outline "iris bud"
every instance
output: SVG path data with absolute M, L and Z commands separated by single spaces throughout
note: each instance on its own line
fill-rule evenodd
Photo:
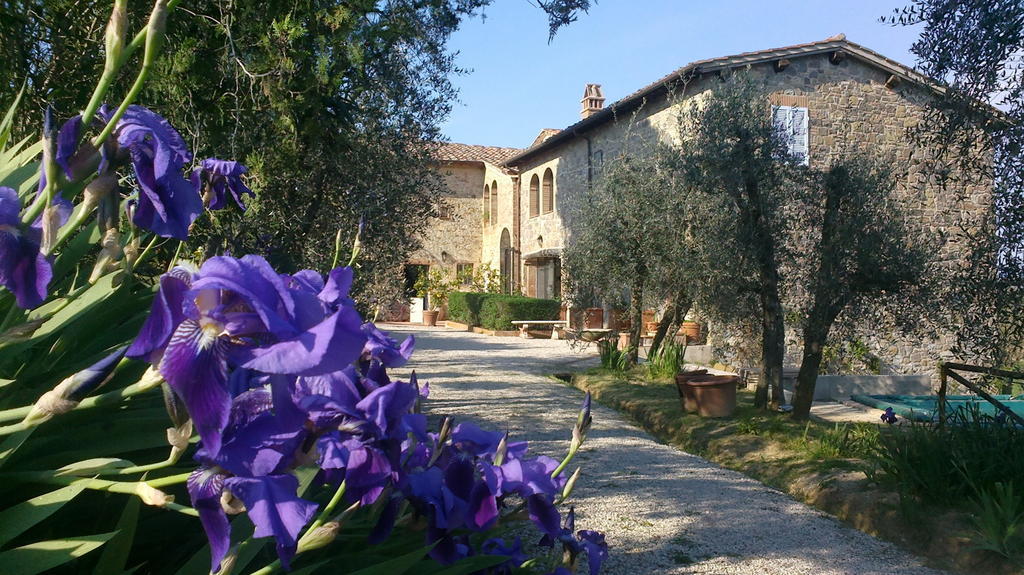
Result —
M 566 500 L 571 494 L 577 481 L 581 474 L 581 468 L 578 467 L 577 469 L 567 481 L 563 489 L 559 499 L 556 504 Z
M 60 168 L 56 162 L 57 142 L 57 127 L 53 117 L 53 107 L 48 104 L 44 116 L 43 141 L 43 169 L 46 179 L 47 189 L 47 194 L 51 193 L 50 191 L 55 189 L 62 170 Z M 48 194 L 47 202 L 52 199 Z
M 152 65 L 159 53 L 165 39 L 166 31 L 166 22 L 168 14 L 168 0 L 156 0 L 147 27 L 147 33 L 144 56 L 144 65 Z
M 162 387 L 165 408 L 175 428 L 180 429 L 191 420 L 184 405 L 181 400 L 167 384 L 163 382 Z
M 160 490 L 155 488 L 144 482 L 140 482 L 136 484 L 135 493 L 145 504 L 159 507 L 163 507 L 174 501 L 174 496 L 167 494 Z
M 216 573 L 216 575 L 230 575 L 236 563 L 238 557 L 239 545 L 236 544 L 230 548 L 226 555 L 220 562 L 219 569 L 214 572 L 210 574 Z
M 61 215 L 56 206 L 51 204 L 44 208 L 42 216 L 42 236 L 40 246 L 40 251 L 45 255 L 49 255 L 56 243 L 61 222 Z
M 85 187 L 83 196 L 84 200 L 82 210 L 90 210 L 100 205 L 101 201 L 117 188 L 117 178 L 114 174 L 106 173 L 95 178 Z
M 507 454 L 507 442 L 508 434 L 506 433 L 502 438 L 496 448 L 495 453 L 493 460 L 493 465 L 498 466 L 502 465 L 504 461 Z
M 106 57 L 105 70 L 112 73 L 116 68 L 122 56 L 125 39 L 127 16 L 127 0 L 115 0 L 111 15 L 105 33 L 105 43 Z
M 332 521 L 325 523 L 303 535 L 298 544 L 297 553 L 301 553 L 312 550 L 318 549 L 324 547 L 334 541 L 340 528 L 340 523 Z
M 103 359 L 65 379 L 51 390 L 41 396 L 25 419 L 27 423 L 40 423 L 49 419 L 55 415 L 59 415 L 74 409 L 83 398 L 107 382 L 112 376 L 117 366 L 125 354 L 127 347 L 122 347 Z

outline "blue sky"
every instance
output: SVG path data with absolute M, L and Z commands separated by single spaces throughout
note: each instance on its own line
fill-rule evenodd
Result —
M 704 2 L 689 0 L 599 0 L 589 13 L 560 32 L 548 45 L 546 15 L 527 0 L 496 0 L 483 17 L 467 21 L 453 37 L 449 47 L 460 52 L 455 63 L 471 72 L 454 80 L 461 94 L 443 131 L 453 142 L 526 148 L 542 128 L 563 128 L 579 119 L 580 101 L 585 83 L 601 83 L 608 104 L 695 60 L 820 40 L 844 32 L 848 39 L 907 65 L 914 65 L 909 49 L 920 30 L 879 23 L 879 18 L 906 4 L 898 0 L 820 1 L 774 0 L 723 0 Z

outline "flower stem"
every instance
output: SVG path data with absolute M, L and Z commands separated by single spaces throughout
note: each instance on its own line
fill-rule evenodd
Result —
M 566 456 L 555 470 L 552 472 L 551 477 L 554 478 L 558 476 L 569 464 L 573 459 L 578 451 L 578 449 L 571 449 Z
M 124 51 L 123 58 L 127 58 L 140 46 L 145 45 L 142 65 L 136 78 L 131 88 L 98 136 L 92 140 L 93 145 L 98 149 L 114 130 L 117 123 L 139 94 L 155 64 L 164 33 L 163 28 L 167 14 L 177 2 L 161 0 L 156 0 L 153 11 L 147 25 Z
M 109 88 L 120 70 L 137 49 L 144 45 L 147 37 L 148 27 L 139 31 L 129 44 L 125 46 L 119 58 L 106 67 L 86 107 L 81 114 L 86 126 L 99 107 Z M 168 11 L 172 10 L 181 0 L 170 0 L 167 4 Z
M 146 258 L 151 252 L 159 238 L 159 236 L 154 235 L 153 237 L 136 260 L 134 266 L 137 268 L 140 264 L 144 262 Z
M 94 138 L 92 142 L 95 147 L 99 148 L 115 129 L 117 123 L 140 92 L 148 77 L 153 64 L 143 64 L 143 65 L 132 87 L 110 119 L 100 134 Z
M 62 247 L 72 236 L 89 218 L 92 214 L 92 209 L 87 209 L 84 203 L 78 206 L 73 216 L 61 230 L 56 241 L 50 250 L 50 253 L 56 252 L 58 248 Z
M 0 427 L 0 436 L 5 436 L 32 428 L 34 425 L 27 424 L 24 422 L 21 422 L 7 426 Z
M 142 473 L 157 470 L 175 465 L 179 460 L 184 451 L 175 449 L 172 449 L 170 456 L 163 461 L 155 463 L 125 468 L 117 470 L 117 475 L 128 475 Z
M 306 532 L 311 532 L 325 523 L 327 518 L 342 499 L 346 490 L 346 482 L 342 481 L 331 499 L 318 516 L 308 528 Z
M 27 225 L 32 223 L 42 212 L 47 204 L 47 197 L 45 193 L 41 194 L 37 194 L 33 202 L 22 217 L 22 223 Z

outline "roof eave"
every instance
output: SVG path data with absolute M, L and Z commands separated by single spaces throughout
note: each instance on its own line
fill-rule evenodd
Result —
M 669 86 L 689 75 L 701 75 L 751 65 L 767 63 L 788 57 L 805 57 L 840 51 L 880 68 L 906 81 L 923 86 L 939 95 L 944 95 L 945 88 L 933 80 L 901 64 L 858 44 L 845 40 L 822 43 L 813 47 L 793 47 L 755 53 L 710 59 L 691 63 L 635 94 L 628 96 L 595 114 L 570 126 L 536 146 L 514 156 L 503 162 L 502 167 L 512 167 L 521 162 L 553 148 L 562 142 L 574 138 L 620 114 L 632 111 L 649 98 L 667 90 Z

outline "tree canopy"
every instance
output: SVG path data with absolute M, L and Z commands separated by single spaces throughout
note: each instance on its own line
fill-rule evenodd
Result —
M 258 252 L 283 269 L 326 268 L 334 256 L 336 232 L 340 229 L 348 246 L 362 217 L 366 223 L 355 290 L 363 305 L 400 297 L 402 284 L 399 265 L 417 245 L 417 237 L 442 202 L 443 182 L 428 168 L 434 143 L 443 138 L 439 128 L 457 97 L 451 78 L 460 72 L 446 43 L 463 20 L 480 14 L 492 0 L 308 0 L 289 2 L 203 0 L 181 4 L 168 23 L 166 48 L 142 97 L 189 138 L 197 157 L 231 155 L 249 166 L 258 197 L 244 216 L 224 215 L 194 231 L 191 249 L 198 254 Z M 49 103 L 65 118 L 83 107 L 103 63 L 103 34 L 111 2 L 80 3 L 67 0 L 34 0 L 0 5 L 0 100 L 8 101 L 25 85 L 24 110 L 41 110 Z M 589 8 L 590 0 L 561 0 L 540 5 L 549 14 L 551 34 Z M 17 127 L 23 135 L 39 127 L 41 111 Z M 144 24 L 148 7 L 133 6 L 129 23 Z M 115 85 L 114 96 L 125 93 L 132 78 L 124 77 Z

